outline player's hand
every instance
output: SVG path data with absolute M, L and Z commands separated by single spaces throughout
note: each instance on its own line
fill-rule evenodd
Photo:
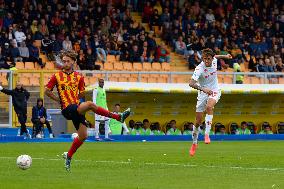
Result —
M 45 118 L 43 117 L 44 118 L 40 118 L 40 122 L 43 123 L 45 123 Z
M 213 94 L 213 91 L 209 89 L 205 88 L 203 88 L 202 91 L 208 95 L 209 95 L 209 96 Z
M 228 59 L 232 59 L 233 58 L 231 54 L 227 54 L 226 57 Z

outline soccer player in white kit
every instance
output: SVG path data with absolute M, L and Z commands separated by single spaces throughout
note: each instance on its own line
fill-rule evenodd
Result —
M 196 67 L 193 75 L 190 81 L 189 86 L 199 91 L 198 92 L 196 111 L 196 124 L 193 128 L 192 137 L 193 143 L 190 149 L 190 155 L 193 156 L 196 152 L 199 132 L 198 128 L 202 123 L 203 114 L 206 110 L 205 122 L 206 126 L 205 131 L 205 143 L 210 145 L 210 140 L 209 133 L 211 129 L 212 122 L 213 116 L 213 111 L 214 107 L 219 100 L 221 95 L 221 91 L 218 84 L 217 71 L 217 59 L 230 59 L 233 57 L 229 54 L 225 55 L 215 55 L 212 49 L 206 49 L 202 50 L 202 62 Z

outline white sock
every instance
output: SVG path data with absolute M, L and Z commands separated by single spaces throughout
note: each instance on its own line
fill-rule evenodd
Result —
M 208 134 L 209 135 L 211 128 L 213 117 L 213 115 L 210 115 L 206 114 L 205 119 L 206 128 L 205 129 L 205 134 Z
M 193 129 L 192 136 L 193 144 L 197 144 L 198 140 L 198 137 L 199 133 L 198 128 L 193 125 Z
M 108 119 L 109 120 L 105 120 L 105 138 L 106 138 L 110 137 L 108 136 L 110 131 L 109 124 L 110 120 Z
M 99 121 L 95 121 L 95 138 L 99 138 L 99 128 L 100 122 Z

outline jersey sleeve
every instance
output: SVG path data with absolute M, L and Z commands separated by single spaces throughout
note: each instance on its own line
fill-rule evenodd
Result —
M 55 75 L 52 75 L 52 76 L 48 82 L 46 86 L 46 90 L 47 89 L 52 91 L 54 87 L 57 83 L 57 80 Z
M 192 78 L 193 80 L 198 81 L 199 78 L 202 72 L 201 68 L 198 66 L 195 68 L 194 74 L 193 72 Z
M 78 85 L 79 91 L 79 93 L 81 93 L 85 91 L 85 85 L 84 78 L 85 77 L 81 76 L 79 82 L 79 87 Z

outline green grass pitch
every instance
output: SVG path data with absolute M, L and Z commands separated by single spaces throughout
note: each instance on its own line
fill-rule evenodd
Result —
M 0 143 L 0 189 L 20 189 L 24 188 L 33 189 L 123 189 L 230 189 L 284 189 L 284 150 L 283 141 L 244 141 L 240 142 L 213 142 L 209 145 L 200 143 L 197 153 L 195 157 L 189 157 L 188 152 L 190 142 L 128 142 L 122 143 L 118 142 L 106 143 L 85 143 L 77 152 L 74 156 L 70 173 L 66 172 L 64 166 L 64 161 L 56 156 L 69 149 L 71 143 Z M 28 154 L 34 159 L 31 168 L 27 170 L 20 170 L 16 165 L 16 160 L 17 156 L 23 154 Z

